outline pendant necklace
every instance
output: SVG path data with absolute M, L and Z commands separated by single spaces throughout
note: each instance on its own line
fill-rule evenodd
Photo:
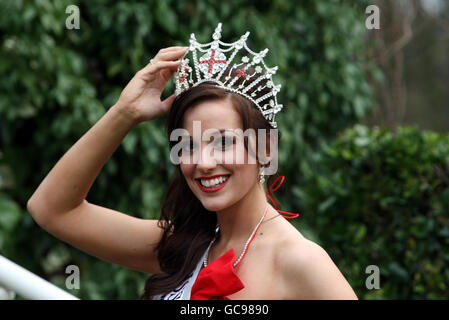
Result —
M 266 215 L 268 208 L 268 204 L 265 210 L 265 212 L 260 220 L 254 229 L 250 236 L 246 242 L 243 250 L 241 254 L 234 264 L 234 268 L 238 265 L 240 261 L 243 257 L 247 250 L 248 246 L 254 237 L 260 225 L 264 219 Z M 206 267 L 208 263 L 207 261 L 208 259 L 209 251 L 215 241 L 215 237 L 212 241 L 211 245 L 208 248 L 205 256 L 206 256 L 203 263 L 204 267 Z

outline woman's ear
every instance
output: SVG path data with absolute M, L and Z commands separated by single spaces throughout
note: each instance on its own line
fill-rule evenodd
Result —
M 277 129 L 270 129 L 267 134 L 268 138 L 266 139 L 265 164 L 265 169 L 266 175 L 273 175 L 277 173 L 278 165 L 278 133 L 279 133 Z
M 274 156 L 277 156 L 277 151 L 278 153 L 277 146 L 278 145 L 277 141 L 278 135 L 277 137 L 277 132 L 273 134 L 272 129 L 271 129 L 269 130 L 268 130 L 265 136 L 265 150 L 260 150 L 260 157 L 262 161 L 263 162 L 260 162 L 264 167 L 268 167 Z

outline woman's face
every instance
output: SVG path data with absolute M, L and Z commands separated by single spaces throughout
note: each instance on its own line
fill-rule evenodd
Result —
M 243 129 L 240 115 L 234 108 L 231 101 L 227 99 L 215 99 L 202 102 L 190 108 L 185 112 L 183 126 L 189 133 L 191 141 L 182 152 L 180 167 L 189 187 L 207 210 L 212 211 L 218 211 L 226 208 L 234 204 L 244 197 L 253 188 L 258 185 L 258 168 L 254 156 L 245 149 L 242 135 L 232 130 L 239 129 L 241 133 Z M 219 180 L 210 179 L 214 176 L 218 176 Z M 188 158 L 191 164 L 185 163 Z

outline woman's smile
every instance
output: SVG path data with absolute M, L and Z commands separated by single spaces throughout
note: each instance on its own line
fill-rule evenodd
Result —
M 222 189 L 227 183 L 231 175 L 229 174 L 226 175 L 224 174 L 220 175 L 216 175 L 208 177 L 204 177 L 196 178 L 195 181 L 196 183 L 202 191 L 207 193 L 216 192 Z

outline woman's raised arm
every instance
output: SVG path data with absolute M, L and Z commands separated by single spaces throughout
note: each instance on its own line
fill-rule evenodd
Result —
M 157 220 L 145 220 L 86 202 L 86 196 L 103 166 L 112 155 L 128 132 L 138 124 L 162 115 L 169 110 L 174 96 L 161 101 L 160 96 L 166 84 L 180 63 L 173 59 L 179 59 L 185 52 L 185 47 L 171 47 L 159 51 L 152 64 L 149 64 L 137 73 L 122 92 L 117 103 L 108 110 L 105 115 L 66 152 L 44 179 L 28 201 L 27 208 L 37 223 L 43 228 L 57 237 L 88 253 L 108 261 L 146 272 L 156 273 L 160 271 L 156 255 L 152 249 L 159 241 L 162 231 L 157 225 Z

